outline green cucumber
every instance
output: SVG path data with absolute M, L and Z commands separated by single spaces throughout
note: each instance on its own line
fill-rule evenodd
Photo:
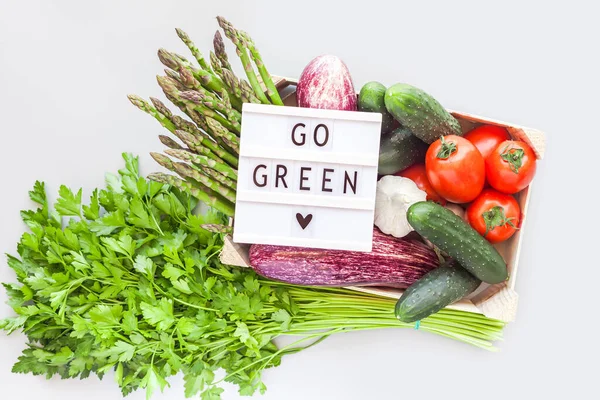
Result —
M 505 261 L 496 249 L 482 236 L 453 212 L 434 202 L 424 201 L 412 204 L 407 211 L 407 219 L 409 223 L 417 232 L 455 260 L 464 268 L 476 277 L 484 282 L 492 284 L 504 282 L 508 277 L 507 267 Z
M 482 282 L 460 266 L 447 263 L 430 271 L 406 289 L 396 304 L 395 309 L 395 315 L 400 321 L 408 323 L 417 321 L 437 312 L 447 306 L 461 299 L 476 290 Z
M 388 88 L 385 93 L 384 102 L 389 113 L 404 126 L 410 129 L 414 135 L 429 144 L 440 138 L 440 136 L 455 135 L 462 136 L 462 131 L 459 122 L 436 100 L 433 97 L 422 90 L 408 84 L 398 83 Z
M 394 174 L 405 169 L 418 162 L 423 160 L 427 151 L 428 146 L 423 142 L 412 134 L 407 128 L 401 127 L 382 137 L 380 143 L 380 148 L 378 170 L 378 175 L 385 175 Z
M 386 89 L 384 85 L 378 82 L 373 81 L 365 84 L 361 89 L 358 98 L 358 110 L 366 112 L 378 112 L 382 114 L 381 134 L 384 134 L 392 130 L 395 121 L 392 115 L 387 111 L 384 100 Z

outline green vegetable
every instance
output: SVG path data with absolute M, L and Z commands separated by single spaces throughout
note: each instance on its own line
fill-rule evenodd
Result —
M 314 289 L 269 281 L 258 276 L 251 269 L 223 266 L 217 257 L 222 247 L 222 235 L 213 232 L 228 232 L 226 216 L 213 211 L 201 216 L 191 213 L 197 204 L 193 196 L 172 186 L 146 180 L 139 176 L 137 158 L 124 154 L 126 165 L 117 175 L 107 174 L 107 188 L 94 190 L 87 205 L 82 200 L 82 191 L 61 187 L 53 210 L 47 200 L 44 184 L 37 181 L 29 196 L 40 208 L 20 212 L 30 231 L 22 235 L 17 247 L 18 257 L 8 255 L 8 265 L 16 274 L 17 283 L 5 283 L 9 304 L 17 315 L 0 320 L 0 328 L 9 333 L 21 330 L 27 337 L 27 345 L 12 372 L 68 378 L 86 378 L 92 373 L 101 377 L 108 371 L 115 370 L 115 381 L 125 395 L 144 388 L 148 397 L 169 385 L 167 379 L 177 374 L 183 374 L 186 398 L 202 394 L 202 399 L 219 399 L 224 381 L 236 384 L 243 396 L 265 391 L 261 376 L 263 370 L 280 364 L 283 355 L 295 353 L 311 345 L 303 345 L 339 332 L 414 326 L 398 321 L 393 314 L 394 300 L 337 288 Z M 504 323 L 477 314 L 446 310 L 421 321 L 420 329 L 493 350 L 491 341 L 499 339 Z M 295 343 L 278 348 L 272 340 L 282 335 L 301 336 Z M 223 378 L 217 379 L 214 372 L 223 369 Z
M 219 67 L 225 69 L 232 70 L 232 67 L 228 59 L 228 55 L 226 53 L 224 42 L 220 33 L 217 29 L 213 38 L 213 43 L 215 58 L 215 62 L 211 56 L 211 64 L 215 64 L 216 61 L 218 61 Z
M 179 37 L 184 43 L 188 48 L 201 67 L 202 68 L 207 71 L 210 71 L 210 68 L 207 63 L 200 51 L 189 37 L 182 29 L 176 28 L 176 32 Z
M 218 163 L 215 161 L 207 157 L 196 154 L 183 149 L 170 148 L 165 150 L 165 153 L 171 156 L 182 160 L 191 162 L 193 165 L 200 166 L 206 166 L 228 178 L 233 180 L 237 180 L 238 176 L 237 171 L 233 169 L 225 164 Z
M 381 138 L 380 145 L 378 172 L 381 175 L 394 174 L 405 169 L 418 162 L 423 161 L 428 147 L 425 143 L 413 135 L 411 131 L 404 127 L 400 127 Z
M 217 17 L 218 23 L 226 35 L 236 47 L 236 52 L 250 82 L 238 79 L 233 72 L 220 31 L 216 32 L 213 40 L 214 50 L 210 52 L 210 65 L 188 35 L 182 29 L 176 29 L 177 34 L 188 48 L 198 64 L 194 65 L 183 56 L 165 49 L 158 49 L 158 58 L 165 67 L 165 76 L 158 76 L 157 81 L 167 99 L 180 109 L 189 119 L 173 114 L 167 106 L 156 98 L 151 98 L 153 106 L 138 96 L 130 95 L 129 99 L 135 106 L 152 116 L 186 145 L 186 149 L 177 142 L 163 135 L 159 136 L 160 141 L 170 149 L 180 149 L 211 160 L 210 163 L 201 158 L 198 164 L 189 166 L 177 165 L 178 174 L 185 174 L 186 182 L 160 173 L 152 176 L 162 182 L 171 181 L 179 187 L 205 199 L 207 195 L 218 193 L 232 206 L 235 195 L 235 184 L 231 173 L 225 171 L 228 167 L 237 168 L 240 143 L 242 102 L 283 105 L 280 95 L 254 42 L 247 33 L 237 29 L 223 17 Z M 195 182 L 199 182 L 213 191 L 207 193 Z M 190 178 L 191 173 L 200 174 Z M 218 184 L 226 187 L 217 189 Z M 211 179 L 210 185 L 204 180 Z M 255 66 L 260 77 L 255 73 Z
M 221 212 L 230 217 L 233 217 L 235 211 L 234 206 L 229 200 L 225 199 L 213 191 L 208 187 L 192 180 L 184 180 L 168 174 L 160 173 L 152 173 L 147 177 L 152 181 L 164 184 L 170 185 L 180 190 L 188 193 L 197 199 Z
M 272 104 L 266 96 L 255 73 L 248 55 L 248 44 L 246 38 L 226 20 L 222 17 L 217 17 L 219 25 L 223 30 L 225 34 L 237 48 L 237 53 L 242 63 L 245 72 L 257 98 L 264 104 Z M 267 72 L 268 79 L 272 87 L 269 91 L 269 95 L 276 100 L 279 96 L 277 90 L 272 90 L 274 86 Z M 280 97 L 279 100 L 273 101 L 274 104 L 282 104 Z M 257 64 L 258 68 L 262 67 Z
M 461 299 L 475 290 L 479 287 L 481 281 L 459 266 L 448 263 L 431 271 L 407 288 L 396 304 L 395 309 L 395 315 L 401 321 L 409 323 L 423 319 L 437 312 L 447 306 Z
M 476 277 L 484 282 L 493 284 L 505 281 L 508 277 L 507 267 L 505 261 L 495 248 L 476 231 L 453 212 L 434 202 L 417 202 L 409 207 L 407 214 L 408 221 L 417 233 L 430 241 L 441 250 L 457 261 L 462 266 Z
M 407 84 L 399 83 L 388 88 L 385 94 L 385 105 L 387 109 L 394 117 L 398 121 L 404 126 L 411 130 L 413 134 L 425 142 L 430 144 L 442 136 L 453 135 L 462 136 L 461 128 L 459 123 L 449 112 L 445 110 L 441 104 L 430 95 L 422 90 Z
M 386 89 L 384 85 L 378 82 L 373 81 L 367 83 L 361 88 L 358 99 L 358 110 L 366 112 L 377 112 L 382 114 L 382 120 L 381 131 L 382 135 L 391 131 L 395 122 L 393 117 L 386 109 L 384 100 Z

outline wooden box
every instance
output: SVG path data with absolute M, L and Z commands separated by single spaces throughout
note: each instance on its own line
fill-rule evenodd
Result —
M 495 246 L 507 262 L 510 277 L 508 281 L 501 284 L 490 285 L 484 284 L 472 295 L 449 306 L 448 308 L 483 314 L 489 317 L 509 322 L 515 319 L 518 302 L 518 295 L 515 289 L 519 257 L 524 231 L 526 226 L 529 198 L 532 189 L 531 185 L 515 196 L 521 208 L 522 216 L 521 227 L 510 239 Z M 514 139 L 522 140 L 528 143 L 534 150 L 538 159 L 543 158 L 545 147 L 545 141 L 544 134 L 537 130 L 450 110 L 460 123 L 464 133 L 481 124 L 491 124 L 505 127 Z M 233 243 L 231 236 L 226 236 L 223 250 L 220 256 L 221 263 L 243 267 L 249 267 L 248 252 L 249 245 Z M 283 99 L 286 106 L 297 106 L 295 92 L 296 80 L 286 78 L 274 77 L 275 83 Z M 398 299 L 402 294 L 402 289 L 369 286 L 363 287 L 350 286 L 349 289 Z

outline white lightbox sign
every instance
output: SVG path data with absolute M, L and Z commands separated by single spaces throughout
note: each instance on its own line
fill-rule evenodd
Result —
M 233 239 L 237 243 L 271 244 L 346 250 L 371 251 L 381 122 L 381 113 L 372 113 L 314 109 L 245 103 L 243 107 L 241 140 Z

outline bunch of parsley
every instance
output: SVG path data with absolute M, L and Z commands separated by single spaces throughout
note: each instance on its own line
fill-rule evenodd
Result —
M 20 330 L 28 336 L 28 343 L 12 372 L 68 378 L 84 378 L 93 373 L 101 377 L 109 370 L 115 370 L 115 379 L 124 395 L 144 387 L 148 398 L 157 390 L 163 390 L 170 376 L 183 372 L 187 398 L 201 393 L 202 399 L 219 399 L 222 392 L 219 381 L 236 383 L 242 396 L 266 390 L 260 376 L 263 369 L 280 364 L 282 356 L 305 348 L 294 344 L 278 349 L 272 340 L 281 334 L 302 335 L 300 341 L 323 338 L 339 331 L 412 326 L 395 320 L 392 312 L 395 301 L 341 289 L 319 289 L 296 287 L 259 278 L 252 270 L 221 265 L 217 255 L 222 245 L 222 236 L 203 230 L 202 224 L 223 224 L 227 217 L 214 211 L 199 216 L 193 212 L 198 203 L 193 197 L 172 187 L 139 177 L 137 157 L 123 153 L 126 165 L 117 175 L 107 175 L 107 188 L 93 191 L 89 204 L 82 204 L 82 190 L 75 192 L 62 185 L 54 210 L 49 207 L 43 183 L 37 181 L 29 197 L 40 206 L 37 210 L 21 211 L 22 218 L 31 231 L 23 234 L 17 248 L 19 258 L 8 255 L 8 264 L 15 272 L 19 283 L 3 284 L 9 296 L 9 304 L 18 315 L 0 321 L 0 327 L 9 333 Z M 492 328 L 488 319 L 483 326 L 477 323 L 475 313 L 468 317 L 441 312 L 421 322 L 420 328 L 488 348 L 501 328 Z M 215 372 L 219 369 L 226 371 L 224 379 L 216 380 Z M 462 323 L 463 328 L 446 324 L 454 318 Z M 469 334 L 468 330 L 477 328 L 477 334 Z

